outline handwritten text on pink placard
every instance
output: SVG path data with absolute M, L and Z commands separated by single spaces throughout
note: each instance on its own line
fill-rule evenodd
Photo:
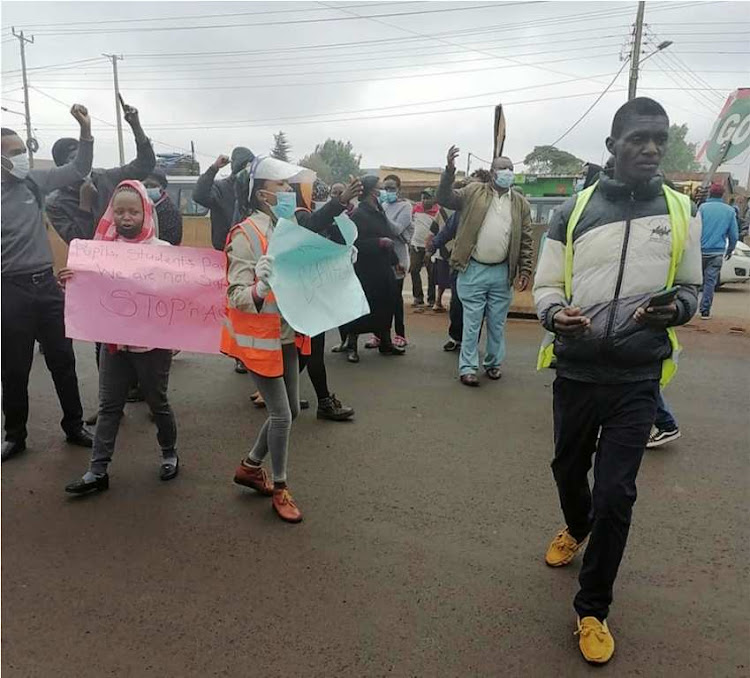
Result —
M 201 248 L 132 244 L 119 241 L 112 242 L 80 240 L 76 239 L 70 243 L 67 266 L 76 273 L 67 283 L 65 313 L 66 335 L 74 339 L 152 348 L 164 348 L 209 353 L 219 353 L 221 326 L 225 312 L 226 294 L 226 258 L 223 252 Z

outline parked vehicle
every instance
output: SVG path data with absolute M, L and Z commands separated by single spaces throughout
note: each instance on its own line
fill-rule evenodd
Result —
M 742 242 L 738 242 L 732 255 L 729 259 L 725 259 L 723 263 L 719 278 L 718 285 L 722 285 L 730 283 L 747 283 L 750 278 L 750 246 L 746 245 Z

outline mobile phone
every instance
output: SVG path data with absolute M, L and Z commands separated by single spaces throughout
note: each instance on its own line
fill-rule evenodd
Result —
M 127 109 L 127 105 L 124 101 L 122 96 L 121 93 L 118 92 L 117 96 L 118 96 L 123 112 L 124 111 Z
M 679 290 L 679 286 L 675 286 L 664 290 L 652 296 L 647 305 L 647 307 L 669 306 L 675 299 Z

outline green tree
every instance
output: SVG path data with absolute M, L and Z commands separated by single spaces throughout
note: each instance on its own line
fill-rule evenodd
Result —
M 288 141 L 284 132 L 280 131 L 279 133 L 273 135 L 274 141 L 274 146 L 271 152 L 271 157 L 284 161 L 289 162 L 289 153 L 291 149 L 291 145 Z
M 524 159 L 524 163 L 530 172 L 536 174 L 551 174 L 574 175 L 580 172 L 584 163 L 583 161 L 570 153 L 556 148 L 553 146 L 546 145 L 542 146 L 535 146 L 532 152 L 527 155 Z
M 351 142 L 331 139 L 327 139 L 323 144 L 316 145 L 314 152 L 306 156 L 300 161 L 301 165 L 317 172 L 320 178 L 327 183 L 338 182 L 347 182 L 350 176 L 358 176 L 361 172 L 360 168 L 361 156 L 354 153 Z
M 669 137 L 666 152 L 661 163 L 661 168 L 664 173 L 679 172 L 695 172 L 701 169 L 700 163 L 695 158 L 697 147 L 697 143 L 687 143 L 686 138 L 688 131 L 688 126 L 685 124 L 680 125 L 672 124 L 669 129 Z

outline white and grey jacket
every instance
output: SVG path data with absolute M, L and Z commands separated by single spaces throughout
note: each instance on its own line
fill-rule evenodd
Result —
M 666 331 L 634 322 L 633 315 L 638 306 L 644 306 L 651 296 L 666 287 L 671 255 L 671 232 L 668 212 L 659 175 L 641 186 L 629 187 L 602 174 L 598 185 L 573 231 L 574 252 L 571 300 L 566 300 L 564 283 L 567 224 L 576 202 L 575 196 L 555 212 L 541 253 L 535 278 L 534 297 L 538 317 L 547 330 L 553 331 L 553 316 L 566 305 L 580 306 L 583 314 L 591 319 L 591 326 L 582 337 L 555 336 L 555 351 L 558 375 L 580 381 L 599 383 L 624 383 L 660 378 L 662 361 L 671 355 L 672 350 Z M 702 281 L 700 217 L 693 206 L 689 229 L 674 284 L 681 286 L 676 301 L 678 312 L 672 325 L 680 325 L 689 321 L 697 309 L 697 290 Z

